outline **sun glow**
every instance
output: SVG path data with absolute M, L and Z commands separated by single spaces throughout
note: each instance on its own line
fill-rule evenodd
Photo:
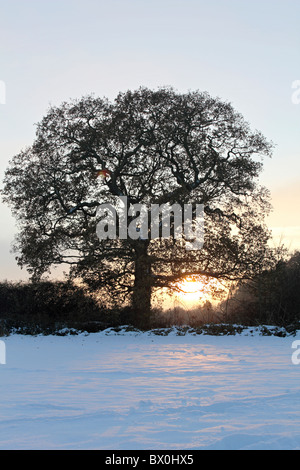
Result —
M 171 286 L 171 288 L 160 291 L 158 298 L 158 304 L 166 310 L 179 307 L 188 310 L 205 306 L 207 301 L 212 305 L 218 304 L 221 300 L 225 298 L 226 293 L 228 290 L 228 286 L 221 280 L 199 275 L 188 275 L 179 281 L 178 281 Z
M 208 278 L 203 276 L 195 275 L 186 277 L 175 285 L 176 296 L 179 301 L 190 304 L 199 304 L 204 302 L 208 300 L 213 302 L 216 293 L 221 291 L 222 287 L 220 283 L 217 279 Z
M 200 299 L 203 295 L 206 288 L 205 283 L 198 277 L 189 276 L 182 281 L 177 284 L 177 286 L 180 296 L 184 297 L 187 300 L 196 300 Z

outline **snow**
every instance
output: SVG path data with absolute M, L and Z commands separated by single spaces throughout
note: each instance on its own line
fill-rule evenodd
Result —
M 263 336 L 257 332 L 251 333 L 247 330 L 240 334 L 228 336 L 215 336 L 189 333 L 179 336 L 175 329 L 167 335 L 158 335 L 151 332 L 116 332 L 110 329 L 98 333 L 60 336 L 28 336 L 15 334 L 3 338 L 6 350 L 6 364 L 0 364 L 1 401 L 0 406 L 0 449 L 97 449 L 114 450 L 245 449 L 300 449 L 300 364 L 292 363 L 293 342 L 300 338 L 300 332 L 295 336 Z

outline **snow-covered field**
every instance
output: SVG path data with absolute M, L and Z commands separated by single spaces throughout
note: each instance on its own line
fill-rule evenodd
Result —
M 104 449 L 108 450 L 157 449 L 165 450 L 196 449 L 300 449 L 300 365 L 292 363 L 292 345 L 300 336 L 276 337 L 245 333 L 233 336 L 186 335 L 178 336 L 175 331 L 166 336 L 152 334 L 106 330 L 99 333 L 62 336 L 33 336 L 14 335 L 3 338 L 6 349 L 6 364 L 0 365 L 1 401 L 0 449 Z

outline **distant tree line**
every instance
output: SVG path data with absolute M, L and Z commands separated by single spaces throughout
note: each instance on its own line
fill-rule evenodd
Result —
M 82 286 L 78 286 L 69 281 L 63 282 L 43 281 L 26 283 L 20 282 L 16 283 L 10 282 L 4 282 L 0 283 L 0 324 L 3 333 L 16 329 L 26 333 L 50 332 L 67 327 L 72 328 L 97 329 L 101 328 L 107 318 L 106 312 L 101 303 Z

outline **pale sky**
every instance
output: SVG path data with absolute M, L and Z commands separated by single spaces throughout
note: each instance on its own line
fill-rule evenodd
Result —
M 50 105 L 58 105 L 63 101 L 92 93 L 113 99 L 118 92 L 145 86 L 152 88 L 169 85 L 181 92 L 192 90 L 208 91 L 212 95 L 232 103 L 248 122 L 276 144 L 273 158 L 265 162 L 261 182 L 271 190 L 274 209 L 268 225 L 274 230 L 275 242 L 280 236 L 290 249 L 300 249 L 300 93 L 291 87 L 300 77 L 300 1 L 294 0 L 67 0 L 0 0 L 0 177 L 2 182 L 4 171 L 11 157 L 33 142 L 36 124 L 44 116 Z M 18 268 L 13 255 L 9 253 L 11 243 L 16 232 L 15 224 L 8 208 L 1 204 L 0 263 L 0 279 L 18 280 L 26 278 L 27 274 Z

